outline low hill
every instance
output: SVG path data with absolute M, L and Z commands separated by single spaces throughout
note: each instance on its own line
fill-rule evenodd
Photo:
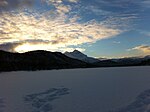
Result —
M 81 68 L 90 67 L 91 65 L 82 61 L 75 59 L 70 58 L 63 54 L 59 52 L 54 52 L 44 51 L 38 50 L 40 51 L 34 51 L 23 53 L 12 53 L 4 51 L 0 51 L 0 71 L 8 71 L 25 70 L 41 70 L 58 69 L 75 68 Z

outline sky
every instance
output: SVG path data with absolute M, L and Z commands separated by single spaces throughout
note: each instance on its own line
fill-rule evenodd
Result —
M 17 52 L 21 53 L 34 50 L 38 50 L 57 51 L 61 52 L 77 50 L 81 51 L 89 56 L 95 57 L 112 58 L 126 57 L 141 56 L 150 55 L 150 0 L 0 0 L 0 50 L 3 50 L 13 52 Z

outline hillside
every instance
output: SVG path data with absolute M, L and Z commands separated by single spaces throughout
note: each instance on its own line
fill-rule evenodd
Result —
M 112 67 L 131 66 L 145 66 L 150 65 L 150 60 L 149 56 L 148 56 L 141 58 L 127 58 L 117 59 L 99 60 L 97 61 L 96 59 L 92 58 L 89 57 L 84 54 L 80 53 L 76 51 L 75 50 L 74 54 L 82 55 L 77 59 L 72 57 L 72 58 L 63 54 L 59 52 L 42 51 L 42 50 L 26 52 L 27 53 L 13 53 L 0 50 L 0 71 L 10 71 L 29 70 L 43 70 L 60 69 L 79 68 L 83 68 L 102 67 Z M 86 59 L 87 60 L 82 60 L 82 59 Z M 82 58 L 82 56 L 84 57 L 86 58 Z M 95 63 L 94 61 L 95 59 Z
M 90 67 L 90 65 L 86 63 L 79 60 L 70 58 L 59 52 L 40 51 L 34 51 L 23 53 L 13 53 L 2 51 L 0 51 L 0 71 L 8 71 L 25 70 L 40 70 L 53 69 L 57 69 L 74 68 L 81 68 Z

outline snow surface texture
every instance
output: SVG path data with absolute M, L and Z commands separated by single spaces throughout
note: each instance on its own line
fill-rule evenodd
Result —
M 5 106 L 4 99 L 2 98 L 0 98 L 0 112 L 3 112 L 3 110 Z
M 117 110 L 109 111 L 112 112 L 150 112 L 150 89 L 148 90 L 146 90 L 143 92 L 138 96 L 137 97 L 134 102 L 133 102 L 125 107 L 121 108 Z
M 32 105 L 33 111 L 31 112 L 49 112 L 53 110 L 53 108 L 51 102 L 54 100 L 58 99 L 62 96 L 68 94 L 69 94 L 69 89 L 65 88 L 54 88 L 50 89 L 44 92 L 27 95 L 24 99 L 26 103 L 27 102 L 31 107 Z M 127 106 L 123 108 L 121 108 L 117 110 L 109 111 L 110 112 L 150 112 L 150 89 L 148 90 L 147 90 L 142 93 L 138 96 L 134 102 Z
M 144 67 L 130 67 L 102 68 L 80 69 L 59 70 L 43 71 L 39 71 L 29 72 L 25 71 L 15 72 L 8 72 L 0 73 L 0 112 L 129 112 L 149 112 L 150 98 L 150 66 Z
M 38 93 L 27 95 L 24 97 L 24 101 L 29 105 L 32 106 L 33 110 L 32 112 L 48 112 L 52 111 L 53 108 L 51 102 L 55 100 L 60 98 L 60 97 L 64 95 L 69 94 L 69 89 L 65 88 L 52 88 L 50 89 L 40 93 Z

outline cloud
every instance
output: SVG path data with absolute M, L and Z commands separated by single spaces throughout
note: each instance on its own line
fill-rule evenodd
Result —
M 144 0 L 142 1 L 141 2 L 141 6 L 144 8 L 150 8 L 150 1 L 148 0 Z
M 8 2 L 4 0 L 0 0 L 0 7 L 4 7 L 8 5 Z
M 70 5 L 66 5 L 64 4 L 64 0 L 44 0 L 42 1 L 46 3 L 50 6 L 52 6 L 56 9 L 54 9 L 54 13 L 58 15 L 65 15 L 65 14 L 70 12 L 71 10 L 71 6 Z M 72 1 L 68 0 L 66 1 L 69 2 L 74 3 L 75 2 L 75 0 L 70 0 Z M 76 1 L 76 2 L 77 2 L 78 1 Z M 73 2 L 73 1 L 74 1 L 74 2 Z
M 70 12 L 71 8 L 68 4 L 68 6 L 64 5 L 60 4 L 62 5 L 55 6 L 57 10 L 58 13 L 62 15 L 66 13 Z
M 22 44 L 18 43 L 6 43 L 4 44 L 0 44 L 0 50 L 8 51 L 11 52 L 15 52 L 14 48 Z
M 24 51 L 29 50 L 33 49 L 31 48 L 41 49 L 41 48 L 49 50 L 59 50 L 60 48 L 64 48 L 68 47 L 72 45 L 76 46 L 79 45 L 86 43 L 93 43 L 99 40 L 109 38 L 116 35 L 121 34 L 119 33 L 123 32 L 115 27 L 108 28 L 106 24 L 102 24 L 94 20 L 89 21 L 85 23 L 79 23 L 75 21 L 67 22 L 66 21 L 67 17 L 63 15 L 59 16 L 56 17 L 58 18 L 54 18 L 54 19 L 50 17 L 48 18 L 41 15 L 36 14 L 32 13 L 32 17 L 31 15 L 27 15 L 23 13 L 14 14 L 12 13 L 2 13 L 0 19 L 1 23 L 0 28 L 0 44 L 20 42 L 25 41 L 20 45 L 19 43 L 18 47 L 14 47 L 16 51 L 21 52 L 21 47 Z M 36 45 L 34 41 L 28 41 L 31 40 L 37 40 L 48 41 L 45 43 L 36 43 Z M 25 50 L 25 46 L 30 46 L 27 48 Z
M 145 54 L 150 54 L 150 46 L 146 45 L 139 45 L 141 46 L 137 46 L 133 48 L 129 49 L 128 50 L 128 51 L 132 51 L 136 50 L 141 52 Z
M 139 19 L 139 15 L 137 9 L 133 9 L 132 8 L 133 6 L 128 5 L 129 1 L 127 3 L 127 0 L 118 1 L 114 0 L 115 1 L 105 0 L 95 0 L 93 1 L 88 2 L 90 3 L 85 2 L 81 3 L 85 5 L 78 6 L 78 11 L 75 13 L 77 13 L 82 17 L 84 18 L 85 16 L 85 20 L 88 20 L 90 18 L 96 18 L 97 21 L 101 21 L 101 25 L 102 23 L 103 22 L 108 22 L 103 24 L 110 26 L 109 27 L 117 25 L 118 28 L 120 24 L 120 29 L 124 29 L 129 30 L 133 29 L 136 23 L 134 21 Z M 121 6 L 125 4 L 124 3 L 128 4 L 127 5 L 125 9 Z M 130 4 L 134 4 L 136 3 L 132 3 Z M 136 7 L 139 5 L 135 5 Z M 110 7 L 111 6 L 113 7 Z M 132 9 L 132 12 L 131 10 Z M 104 20 L 106 21 L 103 21 Z
M 141 0 L 131 1 L 133 0 L 96 0 L 97 6 L 98 4 L 101 8 L 101 9 L 105 10 L 109 11 L 107 10 L 114 12 L 121 12 L 119 11 L 123 12 L 131 9 L 131 6 L 134 6 L 135 9 L 132 10 L 136 10 L 136 8 L 137 8 L 139 4 L 137 3 L 140 3 Z M 113 10 L 111 9 L 116 9 L 115 8 L 119 10 Z
M 65 1 L 75 3 L 76 3 L 80 0 L 42 0 L 50 3 L 61 3 Z
M 80 0 L 69 0 L 67 1 L 74 3 L 76 3 Z
M 12 10 L 20 8 L 22 9 L 23 7 L 27 7 L 32 6 L 35 2 L 35 0 L 12 0 L 14 1 L 10 0 L 0 0 L 0 11 L 5 11 Z
M 32 45 L 37 46 L 38 45 L 42 45 L 40 46 L 44 45 L 48 45 L 50 42 L 47 40 L 43 40 L 29 39 L 30 40 L 20 41 L 11 42 L 0 44 L 0 50 L 2 50 L 12 52 L 16 52 L 16 49 L 19 49 L 20 52 L 24 52 L 25 51 L 21 49 L 17 46 L 19 46 L 27 47 L 28 44 L 30 48 L 31 46 Z M 39 48 L 38 46 L 38 49 L 33 48 L 35 49 L 31 48 L 29 49 L 38 50 Z M 42 47 L 41 50 L 44 50 Z
M 140 32 L 140 33 L 145 35 L 146 36 L 150 37 L 150 32 L 149 31 L 139 30 L 137 31 Z
M 58 49 L 54 47 L 50 45 L 52 44 L 50 43 L 52 42 L 40 40 L 25 40 L 27 41 L 22 41 L 16 42 L 10 43 L 12 42 L 8 43 L 0 44 L 0 50 L 2 50 L 12 52 L 19 52 L 21 53 L 29 51 L 38 50 L 47 50 L 54 51 L 58 51 L 58 50 Z M 71 52 L 76 49 L 77 50 L 81 51 L 81 52 L 86 50 L 84 48 L 74 47 L 75 48 L 71 47 L 62 47 L 60 48 L 59 49 L 59 51 L 62 52 L 67 52 L 65 51 Z M 49 46 L 51 46 L 52 47 L 48 47 Z
M 96 15 L 107 15 L 112 14 L 108 11 L 100 9 L 102 8 L 96 7 L 93 5 L 88 5 L 90 6 L 86 6 L 85 9 L 86 10 L 90 11 L 90 12 L 95 14 Z
M 122 42 L 118 41 L 113 41 L 114 44 L 120 44 Z
M 99 21 L 95 19 L 88 20 L 83 22 L 79 21 L 84 19 L 81 15 L 77 15 L 78 11 L 75 11 L 75 14 L 73 10 L 74 6 L 78 6 L 77 2 L 79 2 L 79 0 L 42 0 L 43 4 L 45 1 L 49 7 L 53 6 L 53 8 L 51 9 L 46 10 L 39 12 L 26 10 L 25 12 L 16 10 L 17 11 L 11 12 L 10 11 L 6 12 L 2 11 L 0 15 L 0 49 L 4 49 L 5 46 L 8 51 L 10 51 L 25 52 L 31 50 L 44 50 L 59 51 L 63 51 L 65 50 L 72 51 L 73 49 L 86 50 L 77 46 L 88 43 L 90 43 L 91 44 L 102 39 L 105 39 L 113 37 L 123 32 L 124 32 L 127 27 L 127 22 L 134 18 L 135 18 L 136 15 L 130 14 L 112 15 L 108 12 L 107 11 L 103 12 L 104 11 L 93 6 L 92 8 L 92 12 L 97 13 L 97 14 L 101 12 L 102 14 L 102 11 L 105 16 L 111 15 L 104 20 Z M 15 4 L 33 4 L 34 0 L 30 3 L 30 0 L 27 1 L 27 3 L 24 1 L 20 2 L 20 0 L 14 0 Z M 7 2 L 10 7 L 12 7 L 11 0 L 0 0 L 3 2 Z M 83 7 L 87 12 L 89 11 L 87 7 Z M 0 2 L 0 6 L 5 3 Z M 69 2 L 69 5 L 64 3 Z M 16 8 L 21 5 L 16 5 Z M 69 46 L 74 46 L 74 48 L 73 48 Z M 83 9 L 78 9 L 81 10 Z

